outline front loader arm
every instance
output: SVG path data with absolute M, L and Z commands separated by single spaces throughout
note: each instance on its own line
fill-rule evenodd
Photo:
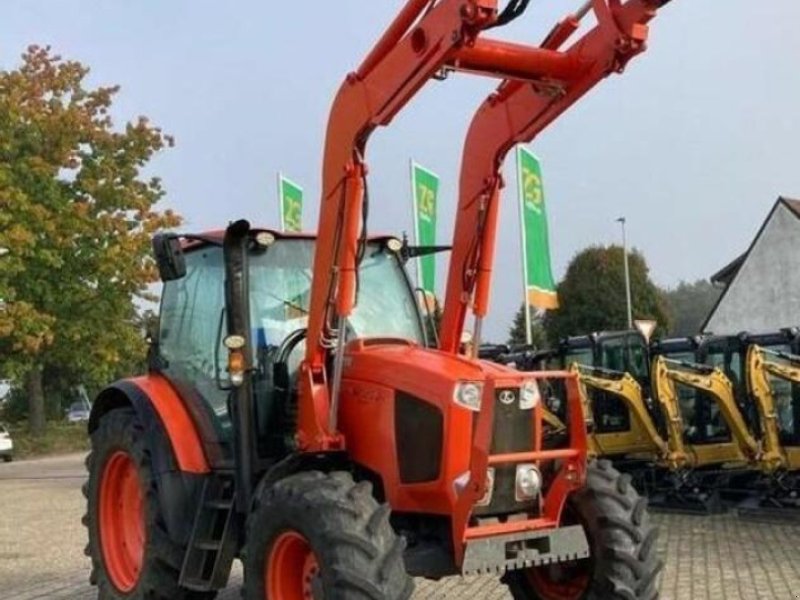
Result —
M 345 442 L 337 432 L 337 388 L 342 367 L 344 329 L 356 299 L 358 261 L 364 234 L 364 201 L 366 194 L 366 170 L 365 157 L 368 138 L 375 128 L 386 125 L 451 58 L 458 48 L 473 41 L 483 27 L 495 20 L 497 0 L 441 0 L 434 4 L 429 0 L 409 0 L 358 69 L 347 76 L 336 97 L 329 116 L 324 153 L 322 190 L 309 313 L 306 355 L 301 369 L 298 415 L 298 442 L 305 450 L 323 450 L 341 448 Z M 327 372 L 328 357 L 335 346 L 336 351 L 333 378 Z
M 499 191 L 502 186 L 501 168 L 505 157 L 514 145 L 530 141 L 602 80 L 614 72 L 621 72 L 631 59 L 645 50 L 649 22 L 666 2 L 662 0 L 592 0 L 556 26 L 538 49 L 525 49 L 515 45 L 496 43 L 492 49 L 476 44 L 474 50 L 488 50 L 508 57 L 506 68 L 496 73 L 506 79 L 486 100 L 475 114 L 465 141 L 460 180 L 459 200 L 440 337 L 443 350 L 457 352 L 466 316 L 467 308 L 471 306 L 476 319 L 475 333 L 476 347 L 480 345 L 480 325 L 488 309 L 489 291 L 495 244 Z M 581 20 L 591 9 L 595 14 L 598 24 L 565 51 L 559 50 L 578 29 Z M 468 70 L 476 68 L 476 59 L 452 62 L 452 68 Z
M 502 98 L 506 108 L 490 116 L 488 140 L 486 123 L 472 126 L 464 170 L 489 174 L 489 181 L 477 174 L 478 187 L 471 178 L 462 188 L 456 235 L 458 244 L 451 262 L 445 317 L 443 349 L 457 353 L 466 308 L 477 282 L 476 315 L 485 315 L 496 222 L 496 194 L 499 187 L 499 165 L 512 144 L 533 137 L 605 76 L 622 69 L 629 59 L 644 50 L 647 23 L 668 0 L 591 0 L 578 13 L 557 26 L 541 47 L 530 47 L 482 38 L 483 31 L 498 23 L 497 0 L 409 0 L 358 69 L 346 77 L 331 109 L 325 144 L 322 193 L 309 312 L 306 354 L 299 383 L 298 442 L 305 451 L 343 448 L 344 441 L 337 431 L 337 405 L 344 350 L 344 328 L 356 301 L 358 266 L 365 236 L 366 154 L 368 138 L 377 127 L 388 125 L 426 83 L 451 70 L 507 79 L 492 98 Z M 557 49 L 576 31 L 581 17 L 593 9 L 599 24 L 564 53 Z M 490 141 L 490 148 L 483 161 L 480 145 Z M 334 353 L 332 377 L 327 372 L 328 358 Z M 490 132 L 497 127 L 502 140 Z M 476 279 L 479 264 L 482 276 Z

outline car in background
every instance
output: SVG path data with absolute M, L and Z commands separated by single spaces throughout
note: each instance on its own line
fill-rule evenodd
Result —
M 13 458 L 13 442 L 7 428 L 0 423 L 0 456 L 4 462 L 10 462 Z
M 73 424 L 76 423 L 88 422 L 90 417 L 90 412 L 91 408 L 89 404 L 85 402 L 76 402 L 71 405 L 67 412 L 66 418 L 68 422 Z

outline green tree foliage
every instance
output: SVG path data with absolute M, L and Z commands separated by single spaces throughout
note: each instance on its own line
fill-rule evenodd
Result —
M 525 306 L 523 303 L 515 315 L 513 324 L 509 332 L 508 344 L 511 346 L 518 346 L 527 344 L 525 313 Z M 546 332 L 544 328 L 542 316 L 537 314 L 537 310 L 533 308 L 528 308 L 531 312 L 531 321 L 532 345 L 537 348 L 543 348 L 547 346 L 547 339 Z
M 706 280 L 698 280 L 692 283 L 682 282 L 673 289 L 664 291 L 665 300 L 672 323 L 670 330 L 670 335 L 677 336 L 689 336 L 699 333 L 700 328 L 719 298 L 722 290 L 715 287 Z
M 147 178 L 141 173 L 154 155 L 173 141 L 142 117 L 120 129 L 115 128 L 109 112 L 118 87 L 87 88 L 88 69 L 78 62 L 62 60 L 47 48 L 31 47 L 23 54 L 20 68 L 0 72 L 0 300 L 0 372 L 24 382 L 32 431 L 41 432 L 44 426 L 43 373 L 56 373 L 73 383 L 93 384 L 110 378 L 144 353 L 135 299 L 148 297 L 147 286 L 156 279 L 155 267 L 148 257 L 152 232 L 177 225 L 180 219 L 170 211 L 160 212 L 153 209 L 164 193 L 158 178 Z
M 624 255 L 622 247 L 613 245 L 608 247 L 596 246 L 590 247 L 577 254 L 569 264 L 565 278 L 558 286 L 560 309 L 546 313 L 544 324 L 548 338 L 553 343 L 563 337 L 603 330 L 619 330 L 627 328 L 627 315 L 624 276 Z M 635 250 L 629 254 L 633 315 L 635 319 L 655 319 L 658 324 L 656 335 L 668 331 L 670 323 L 660 289 L 649 279 L 649 269 L 642 254 Z

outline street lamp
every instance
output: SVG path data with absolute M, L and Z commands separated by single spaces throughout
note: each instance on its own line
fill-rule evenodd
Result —
M 626 291 L 627 313 L 628 329 L 633 330 L 633 323 L 632 306 L 630 280 L 629 265 L 626 234 L 626 217 L 621 217 L 615 220 L 621 224 L 623 248 L 624 265 L 625 285 Z

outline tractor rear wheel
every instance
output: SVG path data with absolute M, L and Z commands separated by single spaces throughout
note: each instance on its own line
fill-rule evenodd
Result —
M 98 586 L 98 597 L 103 600 L 204 600 L 213 598 L 217 593 L 200 593 L 180 588 L 178 581 L 185 549 L 171 541 L 165 528 L 158 500 L 157 481 L 153 474 L 150 456 L 145 444 L 144 431 L 132 408 L 114 409 L 103 416 L 91 437 L 92 450 L 86 461 L 89 477 L 83 488 L 89 510 L 83 520 L 88 529 L 89 541 L 85 551 L 92 561 L 91 583 Z
M 404 540 L 396 535 L 389 522 L 389 507 L 374 500 L 370 483 L 355 483 L 349 474 L 341 472 L 326 474 L 319 472 L 303 472 L 286 478 L 270 486 L 263 486 L 257 496 L 247 527 L 247 540 L 243 557 L 246 600 L 385 600 L 405 600 L 411 596 L 414 584 L 405 571 L 403 562 Z
M 591 556 L 586 559 L 510 572 L 504 578 L 515 600 L 657 600 L 656 577 L 663 565 L 655 551 L 657 529 L 649 523 L 646 500 L 640 497 L 630 482 L 630 476 L 620 474 L 608 461 L 600 460 L 589 464 L 586 488 L 570 497 L 564 512 L 564 525 L 582 524 L 585 529 L 590 546 Z

